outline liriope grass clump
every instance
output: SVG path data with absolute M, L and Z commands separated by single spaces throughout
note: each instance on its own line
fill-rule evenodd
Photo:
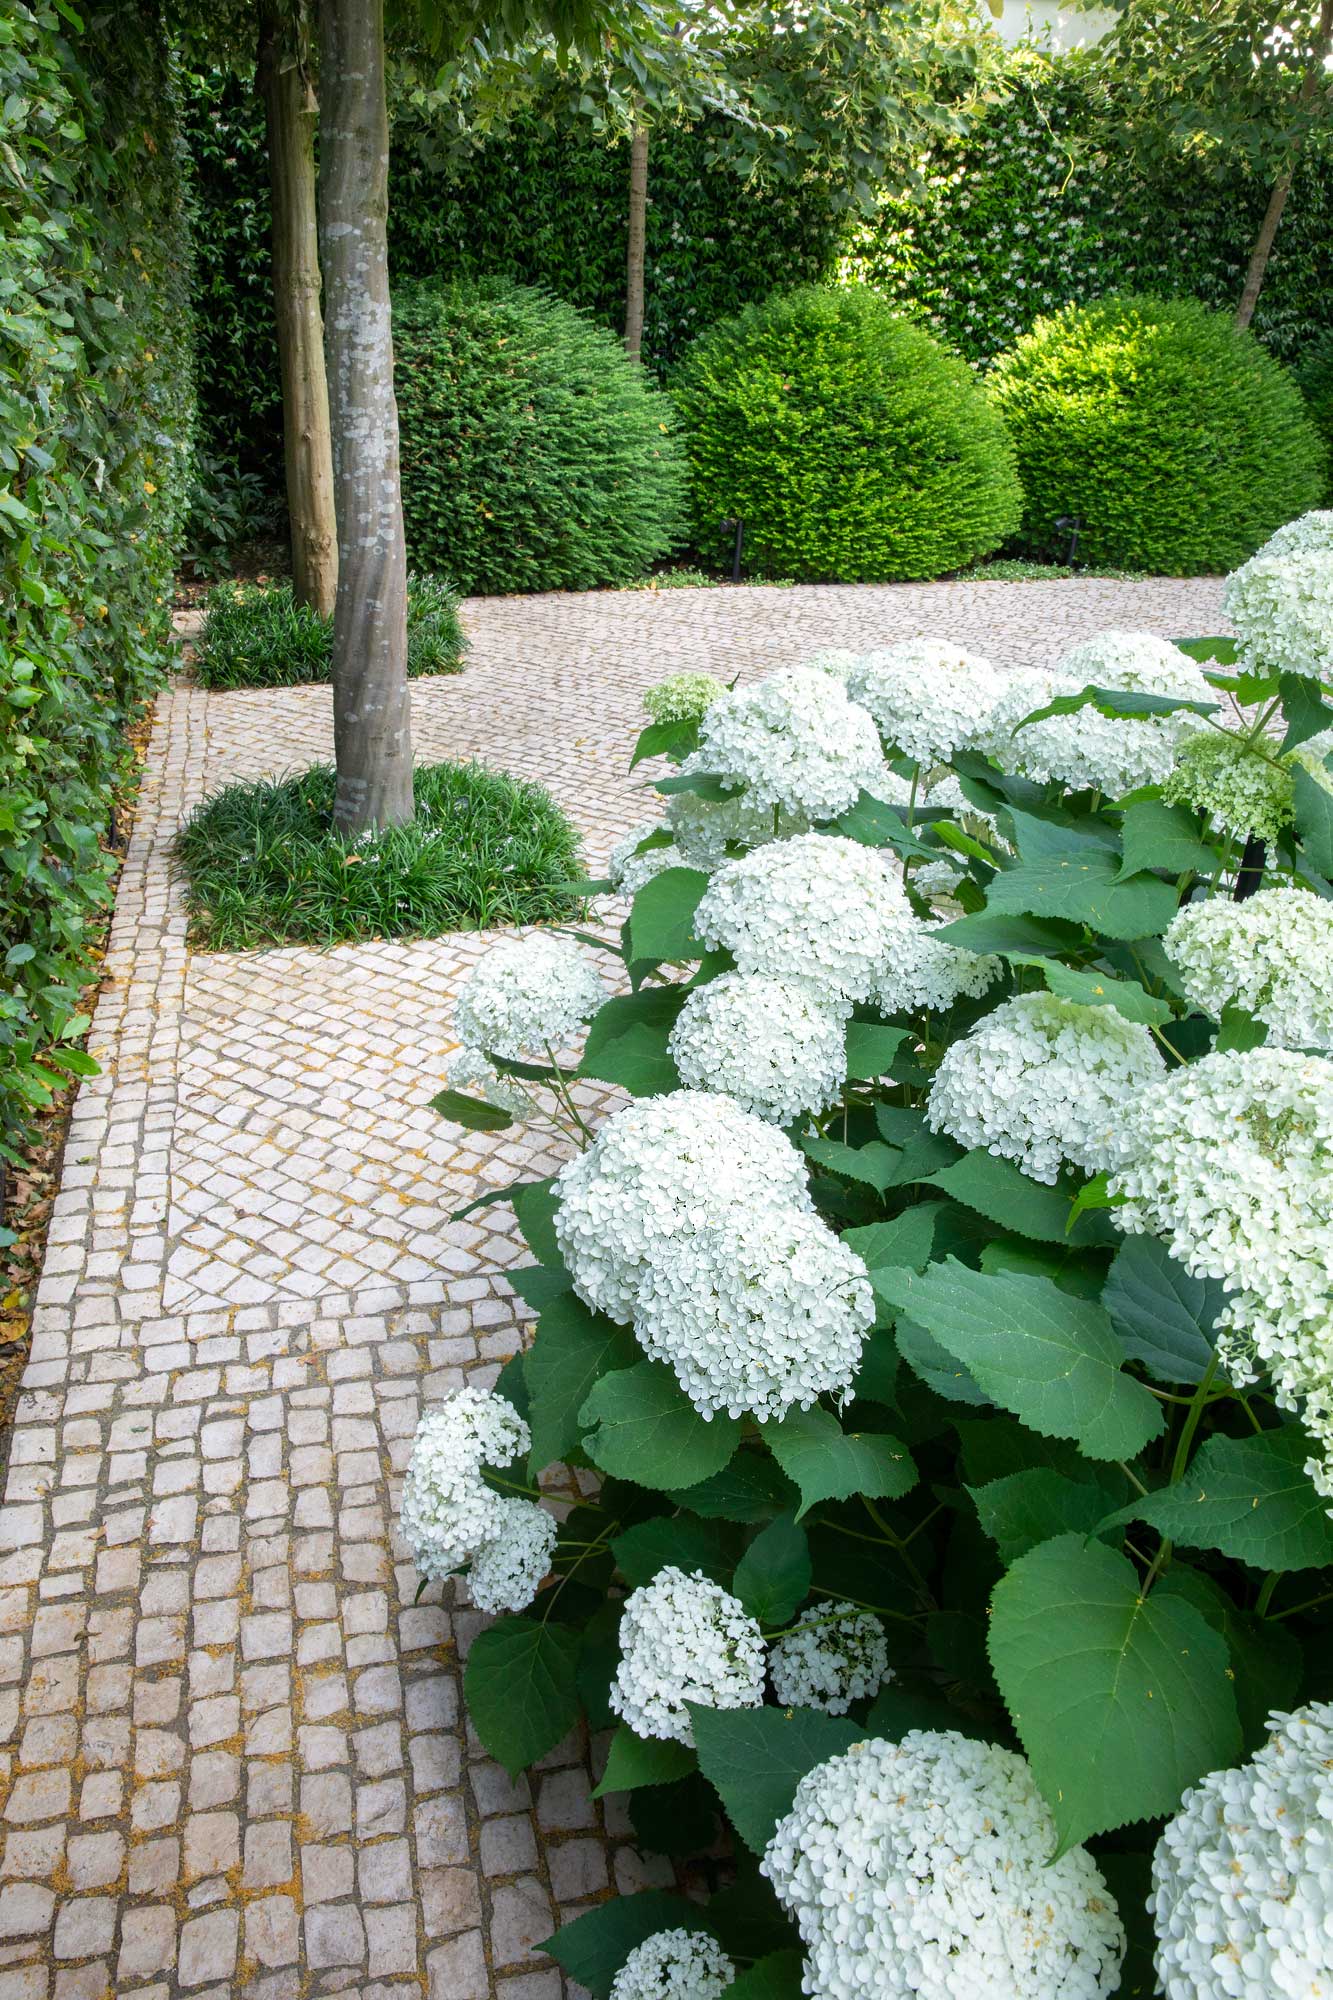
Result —
M 199 682 L 211 689 L 287 687 L 329 681 L 332 661 L 332 621 L 295 599 L 291 584 L 262 585 L 230 582 L 217 585 L 206 597 L 203 621 L 195 649 L 194 671 Z M 416 574 L 408 579 L 407 670 L 410 678 L 461 672 L 467 645 L 459 619 L 457 594 L 440 577 Z
M 453 930 L 568 918 L 582 906 L 569 885 L 580 875 L 575 829 L 542 787 L 474 764 L 445 764 L 418 768 L 413 779 L 417 814 L 412 823 L 348 841 L 333 829 L 334 772 L 322 766 L 294 776 L 228 786 L 198 807 L 177 838 L 176 854 L 185 874 L 191 941 L 202 950 L 238 950 L 281 944 L 329 945 L 357 939 L 432 936 Z

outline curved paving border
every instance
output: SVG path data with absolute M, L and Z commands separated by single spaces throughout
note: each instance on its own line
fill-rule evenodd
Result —
M 520 1339 L 515 1302 L 500 1273 L 520 1252 L 506 1208 L 455 1226 L 448 1213 L 481 1187 L 555 1164 L 532 1140 L 450 1134 L 424 1109 L 448 1053 L 451 998 L 485 938 L 192 959 L 168 856 L 174 828 L 206 789 L 329 754 L 329 697 L 320 689 L 210 695 L 180 685 L 160 699 L 136 831 L 123 875 L 91 1043 L 104 1072 L 81 1088 L 70 1130 L 0 1517 L 0 2000 L 214 2000 L 347 1993 L 457 2000 L 552 2000 L 568 1987 L 530 1945 L 592 1899 L 663 1878 L 662 1863 L 638 1854 L 624 1819 L 589 1800 L 585 1744 L 568 1741 L 516 1786 L 484 1755 L 461 1714 L 459 1676 L 477 1615 L 434 1592 L 423 1603 L 393 1532 L 396 1489 L 421 1403 L 470 1378 L 487 1383 Z M 594 863 L 645 807 L 626 771 L 644 685 L 682 668 L 750 676 L 824 647 L 945 634 L 1006 664 L 1041 659 L 1108 623 L 1178 634 L 1218 629 L 1218 583 L 1072 583 L 674 592 L 472 601 L 465 612 L 475 647 L 465 676 L 413 686 L 418 756 L 479 755 L 546 782 L 581 825 Z

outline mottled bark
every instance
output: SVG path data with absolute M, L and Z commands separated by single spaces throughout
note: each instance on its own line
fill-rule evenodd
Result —
M 336 823 L 344 832 L 411 821 L 414 809 L 406 653 L 406 560 L 400 490 L 398 420 L 394 387 L 387 247 L 389 136 L 385 91 L 383 0 L 321 0 L 319 234 L 325 285 L 325 331 L 338 544 L 338 578 L 333 647 L 334 736 L 337 772 Z
M 644 310 L 646 215 L 649 137 L 647 128 L 636 124 L 631 137 L 626 306 L 624 342 L 628 356 L 637 363 L 641 357 Z
M 1299 138 L 1291 148 L 1285 165 L 1274 183 L 1260 228 L 1251 252 L 1235 322 L 1240 330 L 1250 326 L 1265 277 L 1275 238 L 1290 192 L 1302 144 Z M 1302 82 L 1298 102 L 1303 109 L 1310 104 L 1322 86 L 1327 100 L 1329 96 L 1326 67 L 1333 42 L 1333 0 L 1322 0 L 1312 59 Z
M 303 25 L 290 0 L 261 0 L 255 81 L 265 108 L 271 200 L 273 289 L 283 401 L 284 450 L 294 589 L 297 600 L 327 617 L 334 612 L 337 576 L 337 551 L 328 401 L 321 310 L 316 201 L 315 138 L 318 109 L 310 77 Z

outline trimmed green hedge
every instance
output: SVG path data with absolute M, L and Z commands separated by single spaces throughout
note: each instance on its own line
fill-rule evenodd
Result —
M 394 296 L 395 384 L 399 408 L 404 514 L 410 557 L 420 568 L 445 570 L 463 592 L 492 593 L 584 588 L 631 581 L 676 544 L 683 528 L 685 469 L 669 402 L 627 358 L 620 343 L 573 308 L 543 292 L 495 280 L 450 286 L 420 285 Z
M 1326 495 L 1333 497 L 1333 329 L 1324 334 L 1303 352 L 1294 370 L 1296 381 L 1305 397 L 1311 417 L 1324 442 L 1328 457 L 1325 486 Z
M 998 362 L 989 380 L 994 404 L 1010 426 L 1025 498 L 1023 533 L 1033 551 L 1053 550 L 1067 539 L 1054 525 L 1059 516 L 1077 516 L 1081 523 L 1080 552 L 1086 560 L 1177 575 L 1227 571 L 1247 558 L 1278 526 L 1318 503 L 1323 488 L 1324 450 L 1295 382 L 1250 333 L 1237 331 L 1229 315 L 1186 301 L 1125 294 L 1044 318 Z
M 691 463 L 694 539 L 702 553 L 720 558 L 730 539 L 728 516 L 744 521 L 747 560 L 774 573 L 809 580 L 876 581 L 936 576 L 992 551 L 1018 526 L 1022 500 L 1004 427 L 968 368 L 869 289 L 808 287 L 778 294 L 711 329 L 691 349 L 672 383 Z
M 0 306 L 0 780 L 0 1158 L 14 1159 L 56 1083 L 90 1063 L 73 1045 L 86 1025 L 78 994 L 93 972 L 90 948 L 116 865 L 102 845 L 117 784 L 130 768 L 123 728 L 158 682 L 168 651 L 172 563 L 186 495 L 191 429 L 189 250 L 178 184 L 173 76 L 151 6 L 128 0 L 109 23 L 44 4 L 0 15 L 0 265 L 7 279 Z

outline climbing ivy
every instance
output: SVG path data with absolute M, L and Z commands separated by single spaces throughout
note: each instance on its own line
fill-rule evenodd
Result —
M 59 0 L 0 15 L 0 262 L 9 281 L 0 295 L 0 720 L 0 1160 L 11 1159 L 64 1074 L 86 1070 L 78 994 L 89 978 L 96 917 L 107 903 L 115 860 L 105 844 L 112 804 L 128 766 L 125 726 L 157 683 L 166 655 L 174 547 L 187 489 L 192 419 L 188 246 L 183 227 L 171 67 L 150 0 L 120 6 L 79 16 Z

